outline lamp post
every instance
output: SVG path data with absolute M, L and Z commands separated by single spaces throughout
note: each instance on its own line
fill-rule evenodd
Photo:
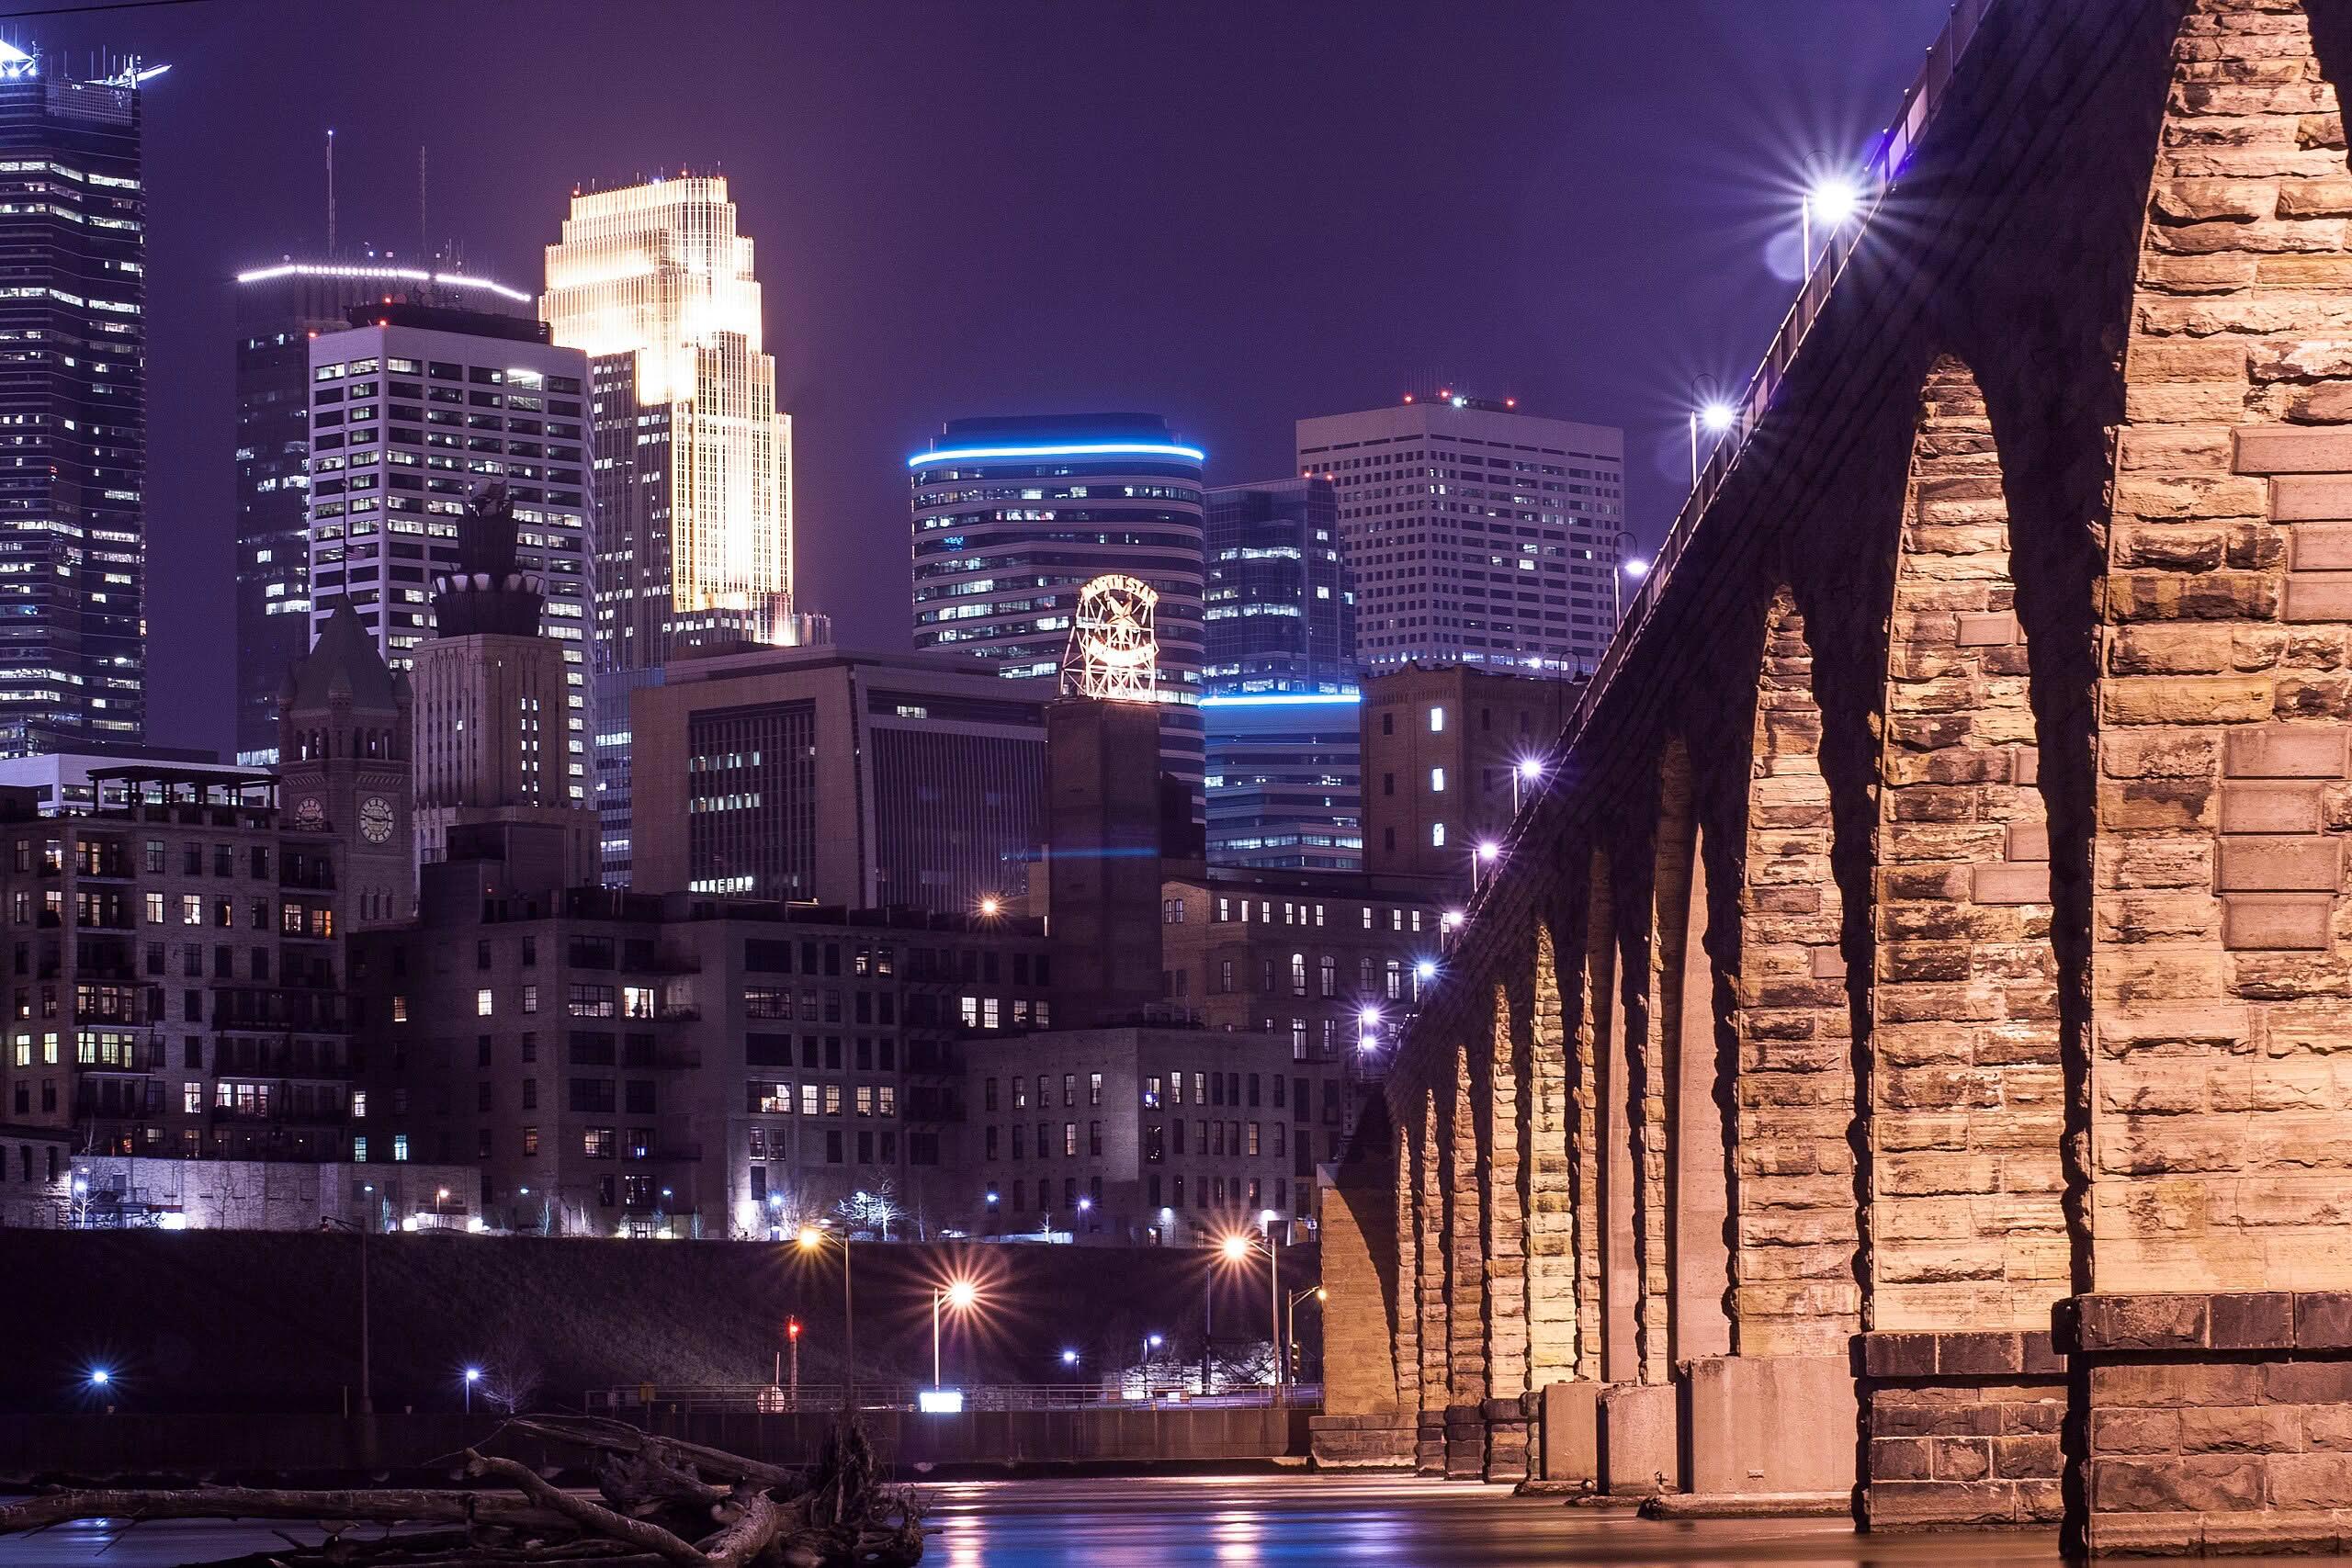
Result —
M 1542 777 L 1543 763 L 1536 758 L 1521 758 L 1512 769 L 1513 819 L 1518 817 L 1521 808 L 1521 785 L 1532 785 Z
M 1817 213 L 1827 231 L 1834 231 L 1850 219 L 1860 207 L 1861 194 L 1852 180 L 1841 175 L 1831 174 L 1815 178 L 1804 193 L 1801 202 L 1801 290 L 1813 267 L 1811 242 L 1815 217 Z
M 1294 1358 L 1296 1353 L 1295 1325 L 1295 1309 L 1298 1303 L 1311 1296 L 1319 1303 L 1328 1299 L 1326 1289 L 1318 1285 L 1299 1290 L 1289 1293 L 1285 1299 L 1284 1320 L 1285 1336 Z M 1290 1364 L 1285 1361 L 1286 1371 Z
M 842 1260 L 844 1325 L 844 1408 L 855 1409 L 855 1382 L 854 1309 L 850 1238 L 845 1228 L 838 1236 Z M 802 1227 L 797 1234 L 797 1244 L 804 1252 L 813 1253 L 824 1244 L 827 1232 L 811 1225 Z
M 1719 439 L 1730 430 L 1737 419 L 1737 412 L 1733 405 L 1717 395 L 1703 397 L 1700 404 L 1689 414 L 1690 481 L 1694 492 L 1698 487 L 1702 465 L 1699 449 L 1701 432 Z
M 359 1226 L 360 1276 L 360 1371 L 359 1410 L 362 1416 L 373 1416 L 371 1366 L 368 1236 L 375 1224 L 374 1185 L 362 1184 L 367 1212 L 362 1217 Z
M 1649 563 L 1639 558 L 1621 558 L 1612 570 L 1612 596 L 1615 624 L 1621 628 L 1624 618 L 1623 589 L 1623 580 L 1629 577 L 1638 581 L 1645 577 L 1649 568 Z
M 482 1376 L 481 1369 L 469 1366 L 463 1370 L 462 1382 L 464 1391 L 465 1413 L 470 1415 L 470 1398 L 473 1388 Z
M 944 1305 L 959 1312 L 967 1311 L 977 1299 L 977 1289 L 970 1280 L 956 1280 L 933 1289 L 933 1390 L 943 1387 L 942 1366 L 942 1310 Z
M 1481 840 L 1475 845 L 1471 852 L 1471 892 L 1475 896 L 1479 885 L 1479 872 L 1482 865 L 1490 869 L 1499 854 L 1498 845 L 1492 840 Z
M 1283 1350 L 1282 1290 L 1279 1281 L 1279 1265 L 1277 1247 L 1272 1228 L 1275 1216 L 1273 1210 L 1261 1211 L 1261 1234 L 1254 1239 L 1249 1233 L 1235 1233 L 1227 1236 L 1219 1247 L 1225 1261 L 1238 1265 L 1244 1263 L 1256 1248 L 1261 1245 L 1269 1260 L 1270 1312 L 1270 1333 L 1274 1360 L 1271 1381 L 1279 1401 L 1281 1390 Z

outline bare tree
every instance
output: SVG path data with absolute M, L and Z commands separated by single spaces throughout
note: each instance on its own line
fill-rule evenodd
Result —
M 886 1178 L 873 1189 L 857 1190 L 835 1203 L 834 1212 L 853 1234 L 864 1230 L 885 1241 L 889 1240 L 889 1225 L 904 1214 L 897 1202 L 894 1183 Z
M 500 1334 L 483 1359 L 477 1394 L 493 1409 L 511 1415 L 521 1414 L 536 1405 L 545 1379 L 545 1366 L 531 1337 L 512 1325 Z

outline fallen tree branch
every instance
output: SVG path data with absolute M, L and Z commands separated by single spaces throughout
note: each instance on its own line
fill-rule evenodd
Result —
M 554 1486 L 526 1466 L 511 1460 L 488 1457 L 469 1449 L 467 1452 L 469 1475 L 494 1476 L 509 1483 L 543 1508 L 558 1514 L 594 1534 L 624 1541 L 689 1568 L 706 1568 L 709 1561 L 695 1545 L 657 1524 L 622 1515 Z
M 559 1444 L 629 1455 L 645 1455 L 674 1467 L 689 1467 L 731 1482 L 750 1482 L 797 1491 L 807 1483 L 800 1469 L 768 1464 L 724 1450 L 673 1438 L 656 1436 L 623 1422 L 598 1417 L 531 1416 L 514 1417 L 503 1423 L 500 1430 Z
M 58 1491 L 0 1507 L 0 1535 L 40 1530 L 77 1519 L 110 1518 L 126 1529 L 151 1519 L 268 1519 L 310 1521 L 329 1538 L 312 1548 L 281 1533 L 288 1548 L 239 1557 L 234 1568 L 904 1568 L 921 1557 L 924 1537 L 914 1498 L 883 1483 L 872 1444 L 846 1421 L 829 1435 L 816 1465 L 806 1473 L 605 1421 L 526 1416 L 508 1423 L 501 1433 L 591 1452 L 604 1501 L 565 1490 L 520 1460 L 464 1450 L 464 1473 L 521 1494 L 475 1489 L 287 1490 L 212 1486 Z M 348 1532 L 359 1524 L 410 1528 L 358 1540 Z

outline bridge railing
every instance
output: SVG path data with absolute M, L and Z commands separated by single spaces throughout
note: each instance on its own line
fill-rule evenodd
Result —
M 587 1414 L 626 1419 L 650 1411 L 786 1414 L 838 1410 L 849 1397 L 860 1410 L 918 1411 L 923 1389 L 912 1384 L 860 1383 L 854 1391 L 825 1384 L 630 1385 L 586 1391 L 583 1406 Z M 1321 1384 L 1296 1382 L 1282 1389 L 1247 1388 L 1211 1394 L 1192 1393 L 1177 1386 L 1156 1386 L 1129 1395 L 1091 1385 L 974 1385 L 950 1391 L 961 1394 L 963 1411 L 1111 1410 L 1292 1407 L 1320 1408 Z
M 1851 255 L 1867 232 L 1892 186 L 1904 171 L 1950 85 L 1959 60 L 1998 0 L 1957 0 L 1917 76 L 1905 94 L 1902 107 L 1856 179 L 1860 206 L 1854 219 L 1821 235 L 1818 254 L 1810 257 L 1797 294 L 1757 368 L 1736 398 L 1729 400 L 1733 420 L 1700 466 L 1692 489 L 1651 562 L 1638 591 L 1625 602 L 1622 619 L 1564 728 L 1555 755 L 1565 760 L 1590 724 L 1654 612 L 1678 563 L 1769 410 Z M 1526 832 L 1540 789 L 1505 835 L 1506 852 Z M 1503 878 L 1490 876 L 1471 901 L 1471 916 Z

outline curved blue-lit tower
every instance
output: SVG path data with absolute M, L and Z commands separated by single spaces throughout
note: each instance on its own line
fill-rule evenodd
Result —
M 908 458 L 912 491 L 912 617 L 916 648 L 987 660 L 1007 677 L 1055 677 L 1060 670 L 1079 588 L 1093 577 L 1114 572 L 1141 577 L 1156 588 L 1164 769 L 1198 787 L 1203 759 L 1197 699 L 1203 662 L 1202 611 L 1205 543 L 1203 451 L 1181 443 L 1163 418 L 1137 412 L 958 419 L 946 423 L 931 448 Z

